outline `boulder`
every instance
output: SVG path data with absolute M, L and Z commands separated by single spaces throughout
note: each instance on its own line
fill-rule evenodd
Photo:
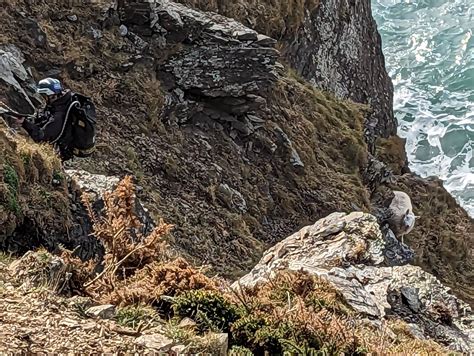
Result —
M 88 194 L 95 211 L 100 214 L 104 207 L 103 197 L 104 193 L 113 191 L 116 187 L 120 180 L 118 177 L 112 176 L 108 176 L 97 174 L 93 174 L 86 171 L 70 169 L 67 169 L 66 172 L 70 178 L 80 188 L 80 194 L 84 193 Z M 152 231 L 155 225 L 153 220 L 148 211 L 142 204 L 138 198 L 136 198 L 135 203 L 136 214 L 142 224 L 141 230 L 136 232 L 146 235 Z M 76 196 L 75 199 L 80 200 L 81 196 Z
M 114 305 L 108 304 L 106 305 L 100 305 L 91 307 L 86 310 L 86 314 L 92 317 L 104 319 L 111 319 L 115 317 L 116 312 L 116 308 Z
M 224 17 L 214 13 L 197 11 L 178 3 L 167 0 L 160 0 L 147 3 L 135 4 L 122 4 L 120 10 L 123 24 L 133 33 L 149 44 L 148 52 L 161 51 L 162 47 L 179 48 L 160 65 L 158 73 L 164 88 L 168 93 L 165 112 L 165 117 L 173 117 L 176 123 L 198 122 L 219 120 L 221 116 L 232 115 L 232 124 L 232 128 L 244 136 L 251 134 L 253 130 L 251 123 L 245 118 L 245 114 L 250 114 L 265 107 L 266 103 L 265 96 L 271 86 L 277 79 L 281 67 L 277 62 L 280 53 L 275 49 L 276 41 L 253 30 L 232 19 Z M 217 117 L 205 113 L 210 110 L 218 113 Z
M 325 277 L 345 298 L 349 305 L 360 314 L 369 318 L 380 320 L 385 317 L 396 317 L 416 326 L 422 333 L 424 338 L 431 338 L 457 351 L 465 352 L 473 348 L 474 315 L 469 305 L 451 294 L 450 289 L 441 284 L 434 276 L 417 267 L 401 262 L 407 262 L 402 259 L 397 261 L 402 265 L 394 265 L 393 260 L 387 257 L 386 249 L 388 244 L 391 250 L 399 242 L 391 240 L 389 245 L 380 229 L 376 217 L 359 211 L 350 214 L 334 213 L 303 229 L 287 238 L 265 252 L 259 263 L 246 275 L 232 285 L 233 288 L 252 287 L 268 281 L 281 270 L 303 270 L 312 274 Z
M 139 337 L 135 340 L 135 344 L 139 345 L 144 347 L 150 351 L 163 352 L 169 352 L 175 344 L 172 339 L 170 339 L 162 334 L 158 333 L 154 333 L 152 334 L 146 334 Z

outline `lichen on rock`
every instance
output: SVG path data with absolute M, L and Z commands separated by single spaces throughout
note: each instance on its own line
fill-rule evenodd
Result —
M 457 351 L 466 352 L 473 348 L 472 337 L 474 329 L 474 315 L 470 306 L 451 294 L 450 289 L 444 286 L 434 277 L 420 268 L 408 264 L 392 267 L 384 267 L 384 257 L 383 252 L 385 241 L 375 217 L 362 213 L 352 213 L 348 215 L 341 213 L 334 213 L 310 226 L 305 227 L 268 250 L 252 271 L 233 284 L 234 289 L 251 288 L 270 282 L 278 273 L 286 270 L 295 271 L 304 271 L 312 275 L 324 277 L 342 294 L 349 305 L 357 312 L 367 317 L 382 319 L 387 316 L 393 316 L 418 325 L 425 335 Z M 449 320 L 444 320 L 437 310 L 443 310 Z

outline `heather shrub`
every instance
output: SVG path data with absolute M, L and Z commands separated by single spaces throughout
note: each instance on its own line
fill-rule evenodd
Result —
M 176 316 L 183 317 L 188 317 L 194 320 L 198 323 L 198 329 L 200 332 L 211 331 L 218 331 L 229 332 L 231 324 L 235 322 L 239 317 L 238 310 L 235 305 L 231 304 L 221 293 L 213 291 L 199 290 L 189 290 L 179 295 L 173 302 L 173 309 Z

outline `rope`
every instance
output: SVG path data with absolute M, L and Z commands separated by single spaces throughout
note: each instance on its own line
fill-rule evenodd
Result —
M 69 118 L 69 114 L 71 109 L 74 105 L 79 104 L 80 106 L 80 102 L 76 100 L 77 101 L 73 101 L 69 106 L 66 115 L 62 129 L 60 133 L 57 138 L 53 141 L 50 143 L 54 144 L 61 138 L 63 134 Z

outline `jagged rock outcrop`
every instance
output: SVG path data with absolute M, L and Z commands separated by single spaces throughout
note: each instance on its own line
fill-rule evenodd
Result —
M 418 267 L 407 265 L 388 267 L 383 266 L 391 263 L 383 251 L 388 247 L 375 217 L 359 212 L 347 215 L 343 213 L 334 213 L 303 229 L 269 249 L 252 271 L 233 285 L 234 288 L 251 287 L 268 280 L 281 270 L 304 270 L 312 274 L 326 277 L 344 296 L 348 303 L 361 315 L 371 318 L 397 317 L 405 320 L 426 337 L 431 338 L 455 350 L 466 352 L 473 349 L 472 338 L 474 330 L 474 315 L 470 307 L 450 293 L 450 289 L 444 286 L 433 276 Z
M 124 2 L 119 8 L 122 21 L 129 29 L 128 36 L 139 37 L 149 52 L 179 48 L 171 52 L 165 62 L 158 66 L 158 73 L 164 89 L 168 92 L 164 114 L 167 121 L 173 121 L 180 124 L 190 122 L 199 125 L 216 125 L 213 121 L 218 121 L 222 125 L 229 125 L 239 133 L 247 135 L 254 131 L 254 117 L 256 112 L 265 108 L 266 104 L 265 96 L 271 86 L 277 79 L 277 71 L 283 67 L 277 63 L 279 52 L 275 49 L 276 41 L 249 28 L 234 20 L 215 14 L 196 11 L 185 6 L 168 0 L 163 0 L 146 3 Z
M 0 17 L 3 39 L 20 50 L 25 61 L 12 50 L 1 50 L 11 53 L 24 68 L 13 76 L 27 94 L 32 79 L 20 80 L 25 72 L 37 79 L 49 75 L 59 77 L 68 87 L 91 96 L 98 103 L 98 150 L 92 158 L 72 162 L 75 168 L 110 175 L 134 174 L 143 186 L 147 205 L 153 213 L 176 225 L 175 240 L 181 252 L 192 256 L 195 263 L 209 263 L 228 276 L 250 269 L 267 243 L 274 243 L 301 226 L 335 211 L 367 210 L 371 207 L 367 197 L 377 185 L 396 182 L 386 166 L 372 165 L 366 188 L 361 184 L 359 170 L 365 166 L 367 148 L 361 136 L 362 114 L 358 107 L 313 90 L 299 77 L 289 73 L 272 85 L 279 67 L 273 41 L 220 16 L 194 11 L 168 1 L 145 2 L 115 1 L 71 9 L 66 3 L 7 2 Z M 305 24 L 285 55 L 296 63 L 298 53 L 309 76 L 312 63 L 303 54 L 321 56 L 320 64 L 334 63 L 333 72 L 324 67 L 322 82 L 351 89 L 349 93 L 355 101 L 361 92 L 365 102 L 382 103 L 390 93 L 380 66 L 383 61 L 380 51 L 368 1 L 361 2 L 325 0 L 305 22 L 277 19 L 283 26 Z M 414 204 L 415 214 L 423 216 L 406 240 L 417 252 L 419 263 L 472 302 L 472 255 L 469 250 L 472 222 L 439 185 L 426 187 L 421 180 L 410 188 L 394 187 L 416 197 Z M 396 266 L 414 258 L 412 252 L 391 238 L 391 248 L 386 248 L 384 256 Z M 23 112 L 22 95 L 1 78 L 0 95 L 15 109 Z M 387 103 L 387 117 L 370 123 L 385 135 L 392 124 L 391 108 Z M 15 222 L 10 212 L 0 211 L 0 224 Z M 195 69 L 190 61 L 196 54 L 202 54 Z M 247 71 L 250 58 L 255 58 L 255 70 Z M 217 56 L 212 58 L 201 52 L 204 47 Z M 391 162 L 401 162 L 402 148 Z M 30 204 L 32 213 L 47 211 Z M 220 76 L 207 76 L 210 63 L 217 67 L 209 72 Z M 248 54 L 242 61 L 233 60 L 230 53 L 241 59 L 243 53 Z M 88 223 L 84 220 L 75 226 L 78 230 Z M 324 37 L 333 28 L 337 36 Z M 36 229 L 33 234 L 23 232 L 21 236 L 37 236 Z M 48 182 L 46 192 L 56 191 Z M 232 71 L 220 69 L 224 62 Z M 438 203 L 427 208 L 433 197 Z M 299 7 L 298 14 L 310 14 Z M 268 88 L 273 92 L 268 98 L 265 94 Z M 263 10 L 255 15 L 274 13 Z M 187 123 L 177 127 L 168 123 Z M 185 66 L 178 69 L 172 63 Z M 53 216 L 66 216 L 61 212 Z
M 32 113 L 34 110 L 34 105 L 29 96 L 34 96 L 34 83 L 31 79 L 31 77 L 24 65 L 25 59 L 22 53 L 15 45 L 0 45 L 0 101 L 5 103 L 8 102 L 12 104 L 15 108 L 21 108 L 23 113 Z M 29 93 L 23 88 L 30 88 Z
M 104 194 L 112 192 L 117 186 L 120 181 L 119 177 L 112 176 L 108 176 L 97 174 L 93 174 L 86 171 L 70 169 L 66 169 L 66 172 L 72 181 L 80 188 L 73 197 L 76 202 L 79 202 L 82 198 L 83 194 L 87 194 L 94 210 L 100 215 L 104 208 L 104 202 L 103 200 Z M 135 213 L 142 226 L 141 230 L 136 232 L 144 235 L 148 235 L 152 231 L 155 226 L 153 219 L 147 210 L 135 195 Z M 84 233 L 90 233 L 90 230 L 85 230 Z
M 342 98 L 350 99 L 360 103 L 368 104 L 374 112 L 368 117 L 366 124 L 366 138 L 372 147 L 376 136 L 387 137 L 396 134 L 397 123 L 393 113 L 393 86 L 385 68 L 380 36 L 377 29 L 376 23 L 372 16 L 370 0 L 322 0 L 312 14 L 307 16 L 296 36 L 285 51 L 285 56 L 294 68 L 313 84 L 320 88 L 331 92 Z

